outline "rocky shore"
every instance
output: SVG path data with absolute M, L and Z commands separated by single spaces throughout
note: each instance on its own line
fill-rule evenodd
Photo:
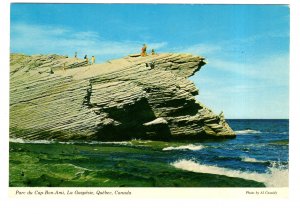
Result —
M 176 139 L 204 139 L 213 137 L 228 138 L 235 137 L 235 134 L 225 121 L 223 114 L 217 115 L 195 99 L 198 90 L 189 78 L 205 64 L 204 58 L 187 54 L 177 54 L 165 53 L 143 57 L 134 55 L 106 62 L 107 63 L 89 65 L 83 60 L 56 55 L 33 55 L 11 54 L 10 65 L 10 138 L 75 140 L 74 139 L 111 141 L 116 140 L 141 139 L 165 140 Z

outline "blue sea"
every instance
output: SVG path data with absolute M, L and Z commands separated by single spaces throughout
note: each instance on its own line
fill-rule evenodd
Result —
M 118 147 L 124 150 L 123 152 L 100 153 L 96 152 L 92 149 L 87 151 L 80 152 L 80 154 L 95 161 L 109 155 L 110 160 L 117 162 L 122 159 L 129 160 L 133 163 L 140 161 L 146 164 L 154 162 L 164 164 L 168 164 L 179 169 L 192 172 L 214 174 L 253 180 L 264 183 L 268 187 L 288 187 L 289 148 L 289 120 L 259 120 L 239 119 L 237 120 L 227 120 L 230 126 L 235 132 L 237 137 L 233 139 L 222 139 L 179 142 L 155 142 L 138 140 L 117 142 L 102 142 L 98 141 L 88 142 L 80 142 L 76 141 L 64 142 L 58 142 L 65 144 L 86 143 L 91 144 L 91 148 L 95 144 L 105 147 Z M 21 139 L 10 139 L 11 142 L 20 143 L 29 143 L 33 144 L 40 143 L 44 144 L 57 143 L 56 141 L 42 140 L 28 141 Z M 128 147 L 139 148 L 141 152 L 129 152 Z M 94 168 L 102 169 L 105 167 L 100 160 L 100 165 L 95 164 Z M 134 145 L 133 141 L 140 141 Z M 153 146 L 146 146 L 150 144 Z
M 234 120 L 226 120 L 237 135 L 236 139 L 221 140 L 214 140 L 198 143 L 189 144 L 180 148 L 171 147 L 163 149 L 177 151 L 176 155 L 179 159 L 171 164 L 174 166 L 186 170 L 197 172 L 201 172 L 224 175 L 234 177 L 238 177 L 246 179 L 254 180 L 265 183 L 269 187 L 288 187 L 288 181 L 289 147 L 289 120 L 261 120 L 238 119 Z

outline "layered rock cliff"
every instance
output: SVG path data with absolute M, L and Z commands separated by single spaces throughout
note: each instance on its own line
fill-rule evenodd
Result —
M 234 137 L 235 135 L 224 119 L 223 115 L 216 115 L 210 110 L 196 100 L 194 96 L 198 94 L 198 90 L 188 78 L 201 68 L 205 63 L 203 58 L 187 54 L 166 54 L 143 57 L 134 55 L 100 64 L 89 65 L 83 60 L 55 55 L 36 55 L 30 56 L 18 54 L 11 54 L 10 68 L 10 136 L 31 139 L 58 139 L 62 140 L 75 139 L 100 140 L 126 140 L 135 138 L 146 139 L 203 139 L 211 137 Z

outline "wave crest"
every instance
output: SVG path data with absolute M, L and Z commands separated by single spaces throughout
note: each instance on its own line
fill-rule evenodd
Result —
M 202 145 L 197 145 L 189 144 L 187 145 L 175 147 L 167 147 L 162 149 L 163 151 L 176 150 L 190 150 L 195 151 L 203 149 L 205 147 Z
M 234 132 L 239 135 L 254 134 L 259 134 L 263 132 L 255 130 L 247 129 L 245 130 L 239 130 Z
M 93 142 L 88 142 L 88 144 L 92 144 L 93 145 L 97 144 L 101 145 L 99 144 L 106 145 L 132 145 L 132 143 L 127 141 L 112 141 L 108 142 L 96 141 L 91 141 Z
M 241 161 L 245 162 L 256 163 L 266 163 L 269 161 L 258 160 L 255 158 L 245 157 L 241 157 Z
M 201 164 L 191 160 L 182 159 L 175 162 L 170 165 L 180 169 L 200 173 L 204 173 L 222 175 L 230 177 L 235 177 L 244 179 L 249 180 L 253 180 L 264 183 L 268 187 L 288 187 L 288 169 L 284 168 L 278 163 L 272 165 L 269 169 L 268 173 L 245 172 L 214 166 Z

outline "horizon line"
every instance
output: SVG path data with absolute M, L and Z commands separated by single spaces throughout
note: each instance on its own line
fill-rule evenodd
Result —
M 224 120 L 247 120 L 245 119 L 250 120 L 289 120 L 289 118 L 227 118 Z

